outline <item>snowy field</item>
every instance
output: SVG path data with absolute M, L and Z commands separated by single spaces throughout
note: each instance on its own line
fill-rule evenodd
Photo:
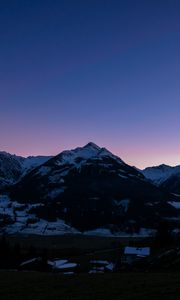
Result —
M 12 224 L 6 225 L 2 230 L 9 234 L 21 233 L 26 234 L 50 235 L 55 235 L 74 234 L 78 234 L 79 231 L 68 225 L 62 220 L 58 220 L 55 222 L 48 222 L 45 220 L 37 218 L 34 214 L 30 214 L 29 211 L 34 207 L 44 205 L 40 203 L 36 204 L 26 204 L 28 205 L 20 204 L 16 201 L 12 202 L 7 196 L 0 196 L 0 217 L 3 222 L 4 217 L 12 219 Z
M 89 231 L 84 232 L 82 233 L 76 229 L 66 224 L 65 224 L 64 220 L 57 219 L 57 222 L 49 222 L 45 220 L 37 218 L 35 215 L 30 213 L 30 211 L 33 207 L 42 206 L 44 205 L 42 203 L 32 204 L 21 204 L 15 201 L 12 202 L 8 197 L 4 195 L 0 195 L 0 219 L 3 223 L 5 219 L 11 220 L 7 226 L 1 228 L 1 232 L 5 232 L 9 234 L 13 234 L 20 233 L 25 234 L 48 235 L 58 235 L 75 234 L 91 236 L 112 237 L 147 237 L 152 236 L 156 233 L 153 229 L 141 228 L 139 232 L 133 234 L 129 234 L 125 232 L 117 232 L 113 234 L 111 233 L 110 229 L 103 228 L 99 228 Z M 118 203 L 118 205 L 123 205 L 126 210 L 129 202 L 127 198 L 127 200 L 123 200 Z

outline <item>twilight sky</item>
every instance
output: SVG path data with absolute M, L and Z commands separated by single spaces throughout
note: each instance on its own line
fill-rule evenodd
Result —
M 172 165 L 180 164 L 180 0 L 0 0 L 0 150 L 25 156 L 41 154 L 45 155 L 56 154 L 63 150 L 80 146 L 92 141 L 99 145 L 104 146 L 130 164 L 142 167 L 164 163 Z

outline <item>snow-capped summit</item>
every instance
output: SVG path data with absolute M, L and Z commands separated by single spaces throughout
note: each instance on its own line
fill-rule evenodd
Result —
M 95 144 L 91 142 L 82 147 L 78 147 L 74 149 L 70 150 L 67 150 L 62 152 L 52 159 L 55 161 L 57 165 L 66 165 L 64 164 L 73 165 L 77 167 L 83 166 L 81 165 L 88 162 L 89 164 L 89 160 L 96 160 L 102 161 L 104 157 L 110 158 L 117 161 L 119 163 L 124 163 L 120 158 L 114 155 L 109 151 L 105 148 L 102 148 Z
M 83 148 L 90 148 L 100 150 L 101 148 L 99 146 L 92 142 L 88 142 Z
M 97 160 L 102 161 L 105 157 L 110 159 L 115 159 L 119 164 L 124 162 L 118 157 L 114 155 L 109 151 L 105 148 L 102 148 L 92 142 L 88 142 L 85 146 L 76 148 L 71 150 L 67 150 L 62 152 L 54 157 L 50 156 L 30 156 L 26 158 L 5 152 L 4 151 L 0 152 L 0 187 L 1 187 L 13 184 L 19 180 L 29 172 L 34 169 L 44 164 L 50 160 L 50 164 L 53 163 L 57 166 L 62 166 L 66 165 L 78 168 L 84 164 L 89 163 L 89 160 Z M 39 169 L 38 172 L 46 174 L 47 168 L 42 166 L 42 169 Z
M 70 150 L 67 150 L 60 153 L 59 156 L 63 158 L 63 160 L 67 160 L 67 163 L 71 156 L 72 159 L 81 158 L 87 159 L 97 155 L 101 148 L 95 144 L 91 142 L 82 147 L 78 147 L 74 149 Z

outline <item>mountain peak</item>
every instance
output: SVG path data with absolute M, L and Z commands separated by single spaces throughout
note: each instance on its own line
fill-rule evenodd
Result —
M 160 168 L 158 169 L 162 168 L 160 169 L 166 169 L 164 168 L 168 169 L 173 168 L 171 166 L 164 164 L 162 164 L 156 167 Z
M 83 148 L 92 148 L 96 150 L 100 150 L 101 148 L 99 146 L 92 142 L 90 142 L 86 144 Z
M 6 156 L 9 157 L 18 157 L 18 156 L 14 154 L 10 154 L 9 152 L 4 151 L 0 151 L 0 155 Z
M 76 148 L 71 150 L 66 150 L 58 154 L 53 161 L 55 160 L 58 165 L 70 164 L 75 166 L 78 168 L 84 164 L 86 164 L 87 160 L 92 160 L 90 159 L 102 161 L 108 158 L 110 158 L 121 164 L 125 164 L 119 157 L 114 155 L 104 147 L 100 147 L 94 143 L 90 142 L 85 145 L 85 146 Z

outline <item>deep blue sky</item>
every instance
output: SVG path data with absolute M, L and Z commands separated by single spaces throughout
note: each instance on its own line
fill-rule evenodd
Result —
M 79 146 L 91 141 L 108 148 L 127 162 L 140 167 L 158 163 L 180 164 L 180 40 L 180 1 L 175 0 L 41 0 L 0 0 L 0 149 L 22 155 L 49 154 L 55 154 L 64 149 Z

